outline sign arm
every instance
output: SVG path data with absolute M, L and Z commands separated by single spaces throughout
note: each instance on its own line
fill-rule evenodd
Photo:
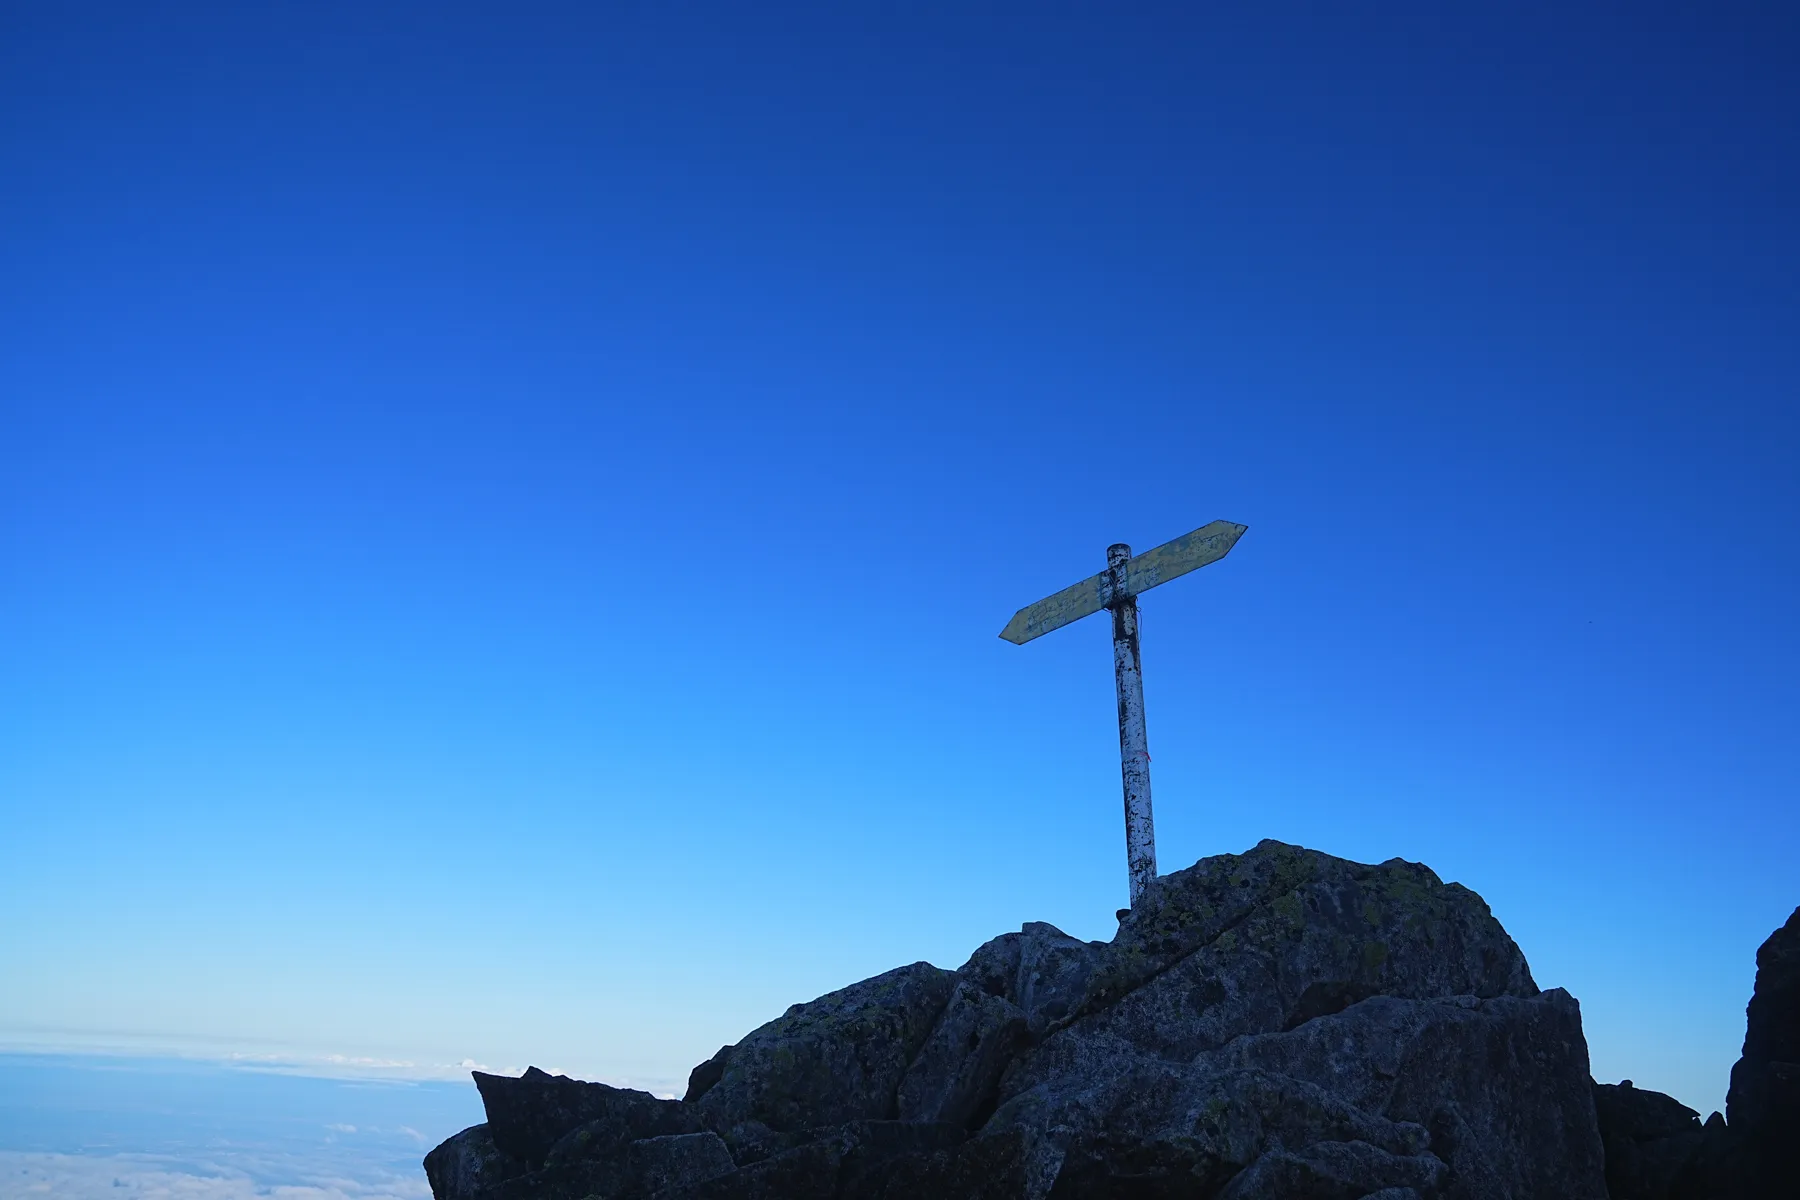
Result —
M 1108 597 L 1107 584 L 1110 573 L 1101 573 L 1073 585 L 1017 612 L 998 636 L 1015 644 L 1022 644 L 1105 608 Z
M 1230 551 L 1248 527 L 1233 522 L 1215 521 L 1134 558 L 1128 545 L 1116 544 L 1107 549 L 1108 569 L 1018 611 L 999 636 L 1018 645 L 1106 608 L 1111 612 L 1130 896 L 1133 906 L 1157 876 L 1142 682 L 1136 597 L 1149 589 L 1221 559 Z

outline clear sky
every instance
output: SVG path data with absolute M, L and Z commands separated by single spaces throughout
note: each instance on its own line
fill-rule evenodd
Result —
M 599 4 L 23 4 L 0 21 L 0 1041 L 14 1046 L 167 1048 L 449 1065 L 540 1066 L 677 1091 L 691 1065 L 793 1002 L 917 958 L 954 967 L 982 940 L 1032 919 L 1107 938 L 1126 887 L 1107 630 L 1097 617 L 1020 648 L 995 636 L 1015 609 L 1101 568 L 1110 541 L 1149 547 L 1219 517 L 1251 527 L 1230 558 L 1145 598 L 1144 664 L 1162 869 L 1276 837 L 1362 860 L 1419 859 L 1484 894 L 1547 985 L 1581 998 L 1595 1071 L 1720 1107 L 1761 940 L 1800 902 L 1796 785 L 1800 250 L 1796 8 L 1767 6 Z

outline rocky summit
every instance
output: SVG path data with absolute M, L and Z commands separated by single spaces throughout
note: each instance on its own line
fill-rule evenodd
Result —
M 916 962 L 793 1007 L 695 1068 L 682 1101 L 531 1071 L 519 1078 L 475 1074 L 489 1119 L 436 1147 L 424 1164 L 436 1200 L 1073 1200 L 1123 1198 L 1338 1200 L 1606 1198 L 1607 1163 L 1578 1005 L 1561 989 L 1539 990 L 1520 951 L 1477 894 L 1409 861 L 1364 865 L 1268 840 L 1245 854 L 1213 857 L 1157 880 L 1106 943 L 1084 942 L 1038 922 L 988 942 L 955 972 Z M 1777 1067 L 1746 1068 L 1745 1096 L 1763 1112 L 1788 1102 L 1780 1058 Z M 1699 1127 L 1651 1102 L 1643 1121 L 1696 1143 Z M 1646 1150 L 1653 1171 L 1674 1148 Z

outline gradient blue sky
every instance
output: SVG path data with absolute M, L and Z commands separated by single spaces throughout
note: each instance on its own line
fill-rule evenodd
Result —
M 1145 673 L 1163 869 L 1274 836 L 1358 859 L 1416 858 L 1485 895 L 1547 985 L 1581 998 L 1596 1072 L 1720 1106 L 1760 942 L 1800 900 L 1796 783 L 1800 248 L 1795 7 L 1316 5 L 17 4 L 6 6 L 0 52 L 0 1044 L 389 1059 L 426 1074 L 468 1060 L 678 1089 L 690 1065 L 797 1000 L 921 957 L 954 967 L 982 940 L 1033 918 L 1109 938 L 1125 884 L 1107 630 L 1093 619 L 1020 649 L 995 637 L 1014 609 L 1100 568 L 1109 541 L 1146 548 L 1217 517 L 1251 526 L 1230 558 L 1145 600 Z

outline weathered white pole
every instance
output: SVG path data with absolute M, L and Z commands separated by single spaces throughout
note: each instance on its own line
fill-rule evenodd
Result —
M 1137 602 L 1129 587 L 1130 546 L 1116 543 L 1108 548 L 1110 612 L 1112 618 L 1114 662 L 1120 734 L 1121 763 L 1130 897 L 1133 906 L 1157 875 L 1148 750 L 1140 662 Z

